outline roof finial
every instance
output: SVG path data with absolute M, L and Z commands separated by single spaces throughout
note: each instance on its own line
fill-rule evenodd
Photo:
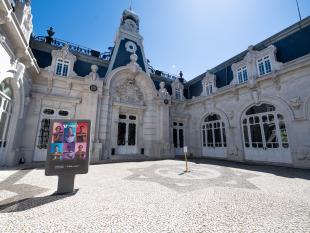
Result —
M 129 8 L 131 12 L 132 10 L 132 0 L 130 0 L 130 8 Z

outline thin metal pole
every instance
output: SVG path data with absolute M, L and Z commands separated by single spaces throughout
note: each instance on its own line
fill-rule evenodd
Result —
M 300 21 L 302 20 L 299 6 L 298 0 L 296 0 L 296 3 L 299 15 Z
M 130 9 L 132 12 L 132 0 L 130 0 Z

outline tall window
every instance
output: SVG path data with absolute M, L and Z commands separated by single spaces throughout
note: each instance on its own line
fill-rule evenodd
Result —
M 174 147 L 177 148 L 183 148 L 184 146 L 184 126 L 183 122 L 173 122 L 173 139 Z
M 69 62 L 69 61 L 61 59 L 57 59 L 56 68 L 56 75 L 61 76 L 68 76 Z
M 248 80 L 247 68 L 248 67 L 244 66 L 237 69 L 238 80 L 239 84 L 247 82 Z
M 254 106 L 247 110 L 245 115 L 242 120 L 245 148 L 260 148 L 264 149 L 273 148 L 289 148 L 288 136 L 284 119 L 283 114 L 277 113 L 276 109 L 273 105 L 265 104 Z
M 226 140 L 225 123 L 223 122 L 222 121 L 220 116 L 216 114 L 212 114 L 214 115 L 208 115 L 204 120 L 202 127 L 202 137 L 203 147 L 214 147 L 212 148 L 219 147 L 226 147 L 227 145 Z
M 180 89 L 176 89 L 175 92 L 176 98 L 177 100 L 181 100 L 181 94 Z
M 271 67 L 271 61 L 269 56 L 265 56 L 265 57 L 258 60 L 257 63 L 258 67 L 259 75 L 260 76 L 271 73 L 272 68 Z
M 213 91 L 212 88 L 212 83 L 211 85 L 210 83 L 206 85 L 206 94 L 207 96 L 211 95 Z

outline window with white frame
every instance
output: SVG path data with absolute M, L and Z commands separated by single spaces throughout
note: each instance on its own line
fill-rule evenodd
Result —
M 56 68 L 56 75 L 61 76 L 68 76 L 69 65 L 69 61 L 61 59 L 57 59 Z
M 227 147 L 226 138 L 226 132 L 225 123 L 222 121 L 220 116 L 216 114 L 212 114 L 205 117 L 201 130 L 202 136 L 202 141 L 203 147 L 214 147 L 212 148 L 219 147 Z
M 247 67 L 245 66 L 243 66 L 237 69 L 238 81 L 239 84 L 247 82 L 248 80 Z
M 259 75 L 260 76 L 271 73 L 272 70 L 271 65 L 271 61 L 269 56 L 265 56 L 265 57 L 258 60 L 257 59 L 257 63 Z
M 213 91 L 212 88 L 213 85 L 211 83 L 207 83 L 209 84 L 206 84 L 206 94 L 207 96 L 211 95 Z

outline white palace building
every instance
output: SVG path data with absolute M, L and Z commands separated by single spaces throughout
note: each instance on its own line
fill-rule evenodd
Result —
M 54 38 L 53 28 L 48 29 L 48 36 L 33 36 L 31 6 L 29 0 L 0 0 L 0 166 L 14 166 L 21 162 L 32 163 L 45 161 L 46 157 L 50 123 L 52 119 L 88 119 L 92 121 L 91 138 L 91 161 L 118 160 L 125 158 L 158 159 L 173 158 L 183 153 L 183 147 L 187 146 L 192 156 L 198 158 L 202 157 L 304 168 L 310 168 L 310 16 L 258 44 L 249 46 L 248 49 L 189 81 L 184 81 L 182 73 L 177 77 L 151 67 L 145 55 L 142 37 L 139 32 L 140 23 L 139 18 L 133 11 L 124 10 L 114 44 L 107 52 L 103 53 Z

